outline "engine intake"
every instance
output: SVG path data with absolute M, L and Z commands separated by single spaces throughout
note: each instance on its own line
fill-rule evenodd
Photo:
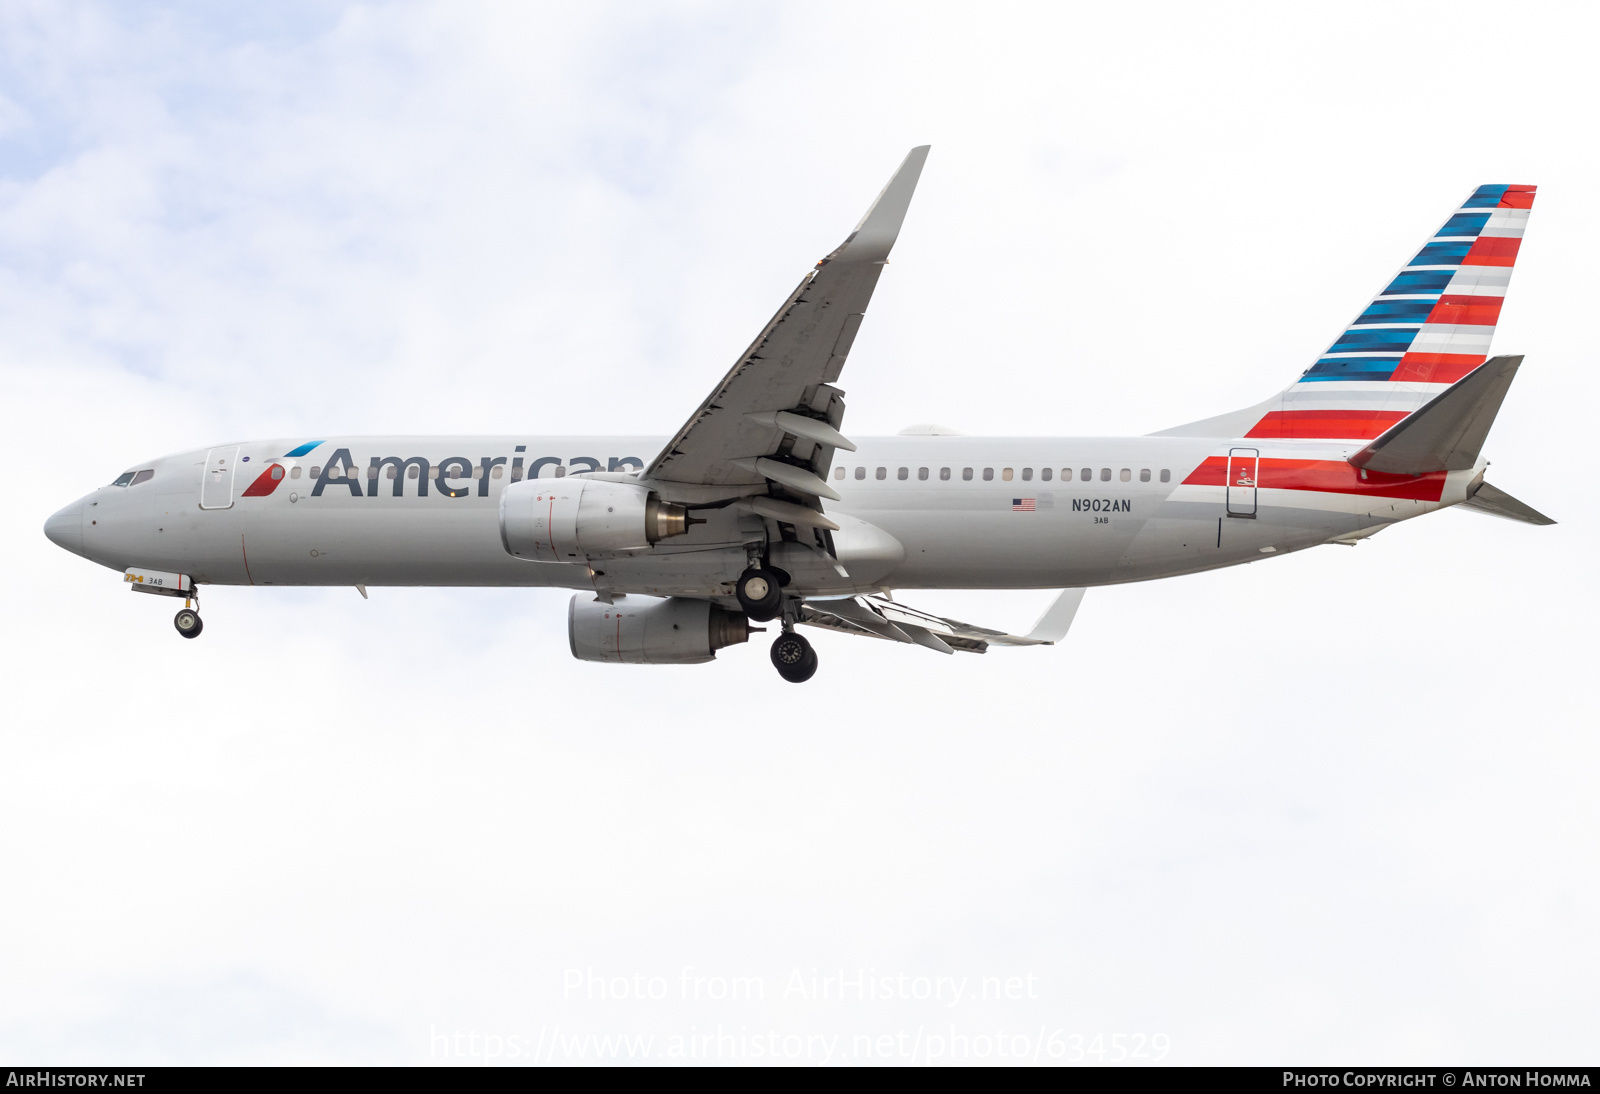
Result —
M 718 608 L 706 601 L 674 597 L 618 596 L 614 604 L 607 605 L 584 594 L 574 594 L 569 604 L 569 642 L 574 658 L 587 661 L 638 664 L 689 664 L 710 662 L 719 648 L 747 641 L 750 630 L 746 616 Z
M 690 522 L 685 506 L 662 501 L 655 492 L 633 484 L 569 478 L 556 480 L 528 480 L 507 485 L 501 492 L 499 514 L 500 533 L 506 551 L 517 558 L 546 562 L 579 562 L 592 558 L 646 549 L 654 543 L 687 532 Z

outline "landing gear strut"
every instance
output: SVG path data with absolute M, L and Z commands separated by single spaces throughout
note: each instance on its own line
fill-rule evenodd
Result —
M 744 613 L 755 622 L 770 621 L 778 616 L 782 609 L 783 594 L 779 576 L 773 571 L 754 565 L 740 576 L 735 586 L 735 594 Z
M 806 638 L 790 630 L 780 635 L 771 646 L 771 659 L 781 678 L 792 683 L 801 683 L 810 679 L 816 672 L 818 665 L 818 656 Z
M 180 635 L 187 639 L 192 639 L 198 636 L 203 630 L 203 623 L 197 609 L 186 606 L 174 616 L 174 625 Z

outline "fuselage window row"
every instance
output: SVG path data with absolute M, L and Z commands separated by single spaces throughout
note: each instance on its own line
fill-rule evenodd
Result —
M 1095 479 L 1095 468 L 1085 467 L 1080 469 L 1077 476 L 1080 481 L 1089 482 Z M 1100 481 L 1109 483 L 1113 478 L 1113 468 L 1102 466 L 1097 474 Z M 1132 482 L 1133 468 L 1122 468 L 1117 471 L 1117 479 L 1122 482 Z M 1041 481 L 1052 481 L 1055 475 L 1055 468 L 1039 468 L 1038 476 Z M 1001 468 L 1000 479 L 1006 482 L 1014 481 L 1015 468 Z M 1152 481 L 1152 469 L 1143 468 L 1138 471 L 1138 481 L 1146 483 Z M 1035 468 L 1025 466 L 1021 471 L 1021 481 L 1034 481 Z M 1071 482 L 1075 476 L 1071 467 L 1059 470 L 1061 482 Z M 897 481 L 907 481 L 910 477 L 910 467 L 899 467 L 896 472 Z M 918 481 L 929 481 L 930 467 L 918 467 L 916 477 Z M 864 481 L 867 477 L 868 467 L 856 466 L 853 478 Z M 949 481 L 952 477 L 952 468 L 941 467 L 938 476 L 939 481 Z M 841 465 L 834 469 L 834 478 L 841 481 L 847 477 L 848 469 Z M 875 480 L 887 480 L 888 468 L 880 466 L 874 470 Z M 961 481 L 973 481 L 975 468 L 962 468 Z M 982 468 L 982 481 L 994 481 L 995 468 Z M 1159 481 L 1166 484 L 1171 481 L 1171 469 L 1160 469 Z M 495 467 L 493 476 L 499 478 L 500 467 Z M 474 477 L 481 477 L 481 469 L 475 469 Z M 389 477 L 393 477 L 392 466 Z M 415 467 L 411 476 L 415 477 Z

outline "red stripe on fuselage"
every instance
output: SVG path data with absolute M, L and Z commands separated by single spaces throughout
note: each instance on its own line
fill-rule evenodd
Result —
M 1348 410 L 1310 410 L 1306 411 L 1271 411 L 1244 436 L 1251 438 L 1284 439 L 1374 439 L 1398 421 L 1406 417 L 1407 412 Z
M 1415 477 L 1409 475 L 1362 471 L 1343 461 L 1262 458 L 1259 462 L 1256 479 L 1258 488 L 1350 494 L 1379 498 L 1439 501 L 1447 472 L 1435 472 Z M 1184 485 L 1226 486 L 1228 457 L 1212 455 L 1184 480 Z

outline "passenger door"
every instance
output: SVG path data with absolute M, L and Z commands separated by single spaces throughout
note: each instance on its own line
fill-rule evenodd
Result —
M 210 450 L 207 455 L 201 486 L 200 509 L 227 509 L 233 504 L 233 480 L 240 446 L 227 446 Z
M 1257 513 L 1257 485 L 1259 461 L 1259 450 L 1251 448 L 1230 448 L 1226 485 L 1226 513 L 1228 517 L 1255 518 Z

